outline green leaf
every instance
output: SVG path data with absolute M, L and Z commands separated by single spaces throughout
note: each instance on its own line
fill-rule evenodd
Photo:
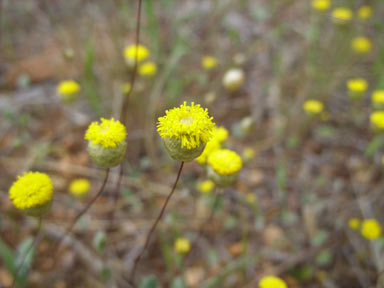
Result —
M 16 282 L 17 287 L 18 286 L 23 286 L 25 285 L 27 281 L 30 268 L 34 258 L 35 252 L 35 247 L 31 246 L 34 244 L 34 237 L 30 237 L 26 239 L 18 246 L 18 252 L 15 264 L 18 270 Z M 16 276 L 15 274 L 12 275 Z
M 15 256 L 11 248 L 4 242 L 0 239 L 0 256 L 3 262 L 9 271 L 13 274 L 14 274 L 15 270 Z
M 101 254 L 104 251 L 106 243 L 106 235 L 104 231 L 98 231 L 94 237 L 93 240 L 93 245 L 97 252 Z
M 380 135 L 375 137 L 369 142 L 369 143 L 365 151 L 365 156 L 369 157 L 373 157 L 380 148 L 381 144 L 382 144 L 382 140 L 383 140 L 381 136 Z
M 139 287 L 140 288 L 156 288 L 158 287 L 158 283 L 157 278 L 155 275 L 152 275 L 145 277 L 141 283 Z

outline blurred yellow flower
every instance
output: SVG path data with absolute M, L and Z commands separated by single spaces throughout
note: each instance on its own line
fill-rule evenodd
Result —
M 370 118 L 370 122 L 374 129 L 375 128 L 381 130 L 383 130 L 384 128 L 384 111 L 376 111 L 372 113 L 371 112 Z
M 57 87 L 57 92 L 61 95 L 71 95 L 76 93 L 80 90 L 80 86 L 76 81 L 70 80 L 66 80 L 60 82 Z
M 353 11 L 348 8 L 342 7 L 338 7 L 340 8 L 335 8 L 332 12 L 332 16 L 334 23 L 341 24 L 345 23 L 351 20 L 353 16 Z
M 252 205 L 253 204 L 257 203 L 257 198 L 256 194 L 252 193 L 247 193 L 245 197 L 246 202 L 247 202 Z
M 352 92 L 356 92 L 360 93 L 365 92 L 368 86 L 368 84 L 366 80 L 361 78 L 352 78 L 347 81 L 347 86 L 349 91 Z
M 137 45 L 137 46 L 134 44 L 127 46 L 124 50 L 124 56 L 127 61 L 131 63 L 134 63 L 136 58 L 136 53 L 137 55 L 137 61 L 140 62 L 148 58 L 150 54 L 148 48 L 143 45 Z
M 157 71 L 157 67 L 156 63 L 152 62 L 149 61 L 144 63 L 139 66 L 138 73 L 142 76 L 150 76 L 155 75 Z
M 349 218 L 348 224 L 349 228 L 353 230 L 357 230 L 360 229 L 361 223 L 360 219 L 356 218 L 351 218 L 350 220 Z
M 380 104 L 384 104 L 384 90 L 375 90 L 374 92 L 373 90 L 372 97 L 372 103 Z
M 214 182 L 210 180 L 206 180 L 199 183 L 198 188 L 199 191 L 204 194 L 210 194 L 210 193 L 215 186 Z
M 217 64 L 217 59 L 215 57 L 209 56 L 204 56 L 201 61 L 201 64 L 204 69 L 209 70 L 213 69 Z
M 91 185 L 90 184 L 89 180 L 84 178 L 80 178 L 72 181 L 69 186 L 69 192 L 74 195 L 77 196 L 82 196 L 88 193 L 89 190 Z
M 312 5 L 313 9 L 321 11 L 325 11 L 329 9 L 331 5 L 331 1 L 329 0 L 313 0 L 312 3 Z
M 308 100 L 304 102 L 303 107 L 304 110 L 307 114 L 312 115 L 317 115 L 323 112 L 324 108 L 324 107 L 323 103 L 317 100 Z
M 217 127 L 216 126 L 213 128 L 212 135 L 212 140 L 218 141 L 220 143 L 225 142 L 223 141 L 227 140 L 229 134 L 228 130 L 224 127 L 223 126 Z
M 187 238 L 179 237 L 181 238 L 177 238 L 174 244 L 174 249 L 177 253 L 182 254 L 188 253 L 190 250 L 190 242 Z
M 130 93 L 131 89 L 132 88 L 130 83 L 125 83 L 123 84 L 121 90 L 122 88 L 122 93 L 125 94 L 125 95 Z
M 217 150 L 210 154 L 207 160 L 208 164 L 212 167 L 215 172 L 220 175 L 230 175 L 239 172 L 242 167 L 242 160 L 240 156 L 235 152 L 228 149 L 219 149 L 221 150 Z
M 243 151 L 243 159 L 246 161 L 248 161 L 254 158 L 255 157 L 255 153 L 254 149 L 250 148 L 251 147 L 246 147 Z
M 358 9 L 357 14 L 358 18 L 364 20 L 371 18 L 373 13 L 372 7 L 368 5 L 363 5 L 365 6 L 362 6 Z
M 365 219 L 367 220 L 363 220 L 361 226 L 361 232 L 362 236 L 369 240 L 374 240 L 380 237 L 381 235 L 381 226 L 379 222 L 375 219 Z
M 206 145 L 201 155 L 195 159 L 198 163 L 202 165 L 206 163 L 207 159 L 211 153 L 222 148 L 220 142 L 216 141 L 217 140 L 211 139 Z
M 266 276 L 262 278 L 259 283 L 259 288 L 288 288 L 287 283 L 286 285 L 285 281 L 278 277 L 274 276 Z
M 351 46 L 354 51 L 361 54 L 370 52 L 372 49 L 372 45 L 371 40 L 365 37 L 361 36 L 353 39 L 351 43 Z

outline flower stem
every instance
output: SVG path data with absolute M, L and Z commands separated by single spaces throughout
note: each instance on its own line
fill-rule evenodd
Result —
M 40 239 L 40 235 L 42 228 L 42 216 L 41 216 L 36 220 L 38 220 L 38 224 L 37 231 L 35 235 L 35 237 L 32 243 L 28 248 L 26 252 L 16 270 L 14 276 L 13 281 L 10 287 L 12 288 L 15 287 L 16 282 L 18 278 L 18 273 L 19 275 L 20 271 L 24 265 L 25 262 L 32 249 L 36 247 Z
M 144 252 L 145 252 L 148 246 L 151 239 L 151 237 L 156 228 L 164 213 L 168 203 L 172 196 L 174 192 L 178 182 L 184 165 L 184 161 L 182 161 L 179 168 L 177 176 L 176 181 L 175 181 L 171 191 L 167 197 L 161 210 L 155 221 L 152 226 L 146 238 L 145 244 L 140 252 L 136 257 L 134 260 L 134 264 L 130 274 L 129 281 L 133 284 L 134 280 L 136 269 Z
M 72 231 L 75 225 L 81 216 L 85 214 L 102 193 L 108 180 L 109 174 L 110 169 L 108 168 L 106 171 L 105 177 L 103 183 L 98 192 L 91 200 L 75 217 L 71 224 L 64 233 L 62 237 L 59 240 L 57 244 L 58 249 L 56 250 L 59 251 L 60 251 L 61 245 L 65 239 Z

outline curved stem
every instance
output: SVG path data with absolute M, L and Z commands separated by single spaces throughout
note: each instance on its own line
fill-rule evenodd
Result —
M 41 216 L 39 217 L 38 218 L 38 225 L 36 234 L 34 240 L 30 246 L 28 248 L 20 263 L 17 268 L 14 275 L 13 281 L 10 287 L 12 288 L 15 287 L 16 282 L 18 277 L 18 275 L 24 264 L 28 256 L 32 249 L 36 247 L 39 241 L 40 235 L 42 228 L 42 216 Z
M 136 269 L 139 263 L 141 258 L 148 246 L 151 239 L 151 237 L 156 228 L 164 213 L 168 203 L 172 196 L 174 192 L 178 182 L 184 165 L 184 161 L 182 161 L 178 171 L 177 177 L 171 191 L 167 197 L 165 202 L 157 218 L 153 224 L 146 238 L 145 244 L 144 245 L 141 251 L 136 257 L 134 260 L 134 265 L 131 271 L 129 279 L 130 282 L 134 282 L 134 280 Z
M 79 218 L 87 212 L 92 205 L 98 198 L 102 193 L 108 180 L 110 168 L 107 168 L 105 176 L 103 183 L 98 192 L 91 200 L 75 217 L 71 224 L 64 233 L 63 235 L 59 240 L 57 244 L 58 250 L 59 251 L 60 251 L 61 245 L 65 239 L 72 231 Z

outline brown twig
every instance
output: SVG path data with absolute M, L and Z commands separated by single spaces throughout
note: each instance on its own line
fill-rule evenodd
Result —
M 159 214 L 157 218 L 153 224 L 146 238 L 145 243 L 141 251 L 136 257 L 134 260 L 133 268 L 132 269 L 129 278 L 130 284 L 131 282 L 133 286 L 136 269 L 139 263 L 142 256 L 146 250 L 148 246 L 151 239 L 151 237 L 156 228 L 164 213 L 168 203 L 172 196 L 174 192 L 178 182 L 184 165 L 184 161 L 182 161 L 179 168 L 178 172 L 177 177 L 171 191 L 167 197 Z

